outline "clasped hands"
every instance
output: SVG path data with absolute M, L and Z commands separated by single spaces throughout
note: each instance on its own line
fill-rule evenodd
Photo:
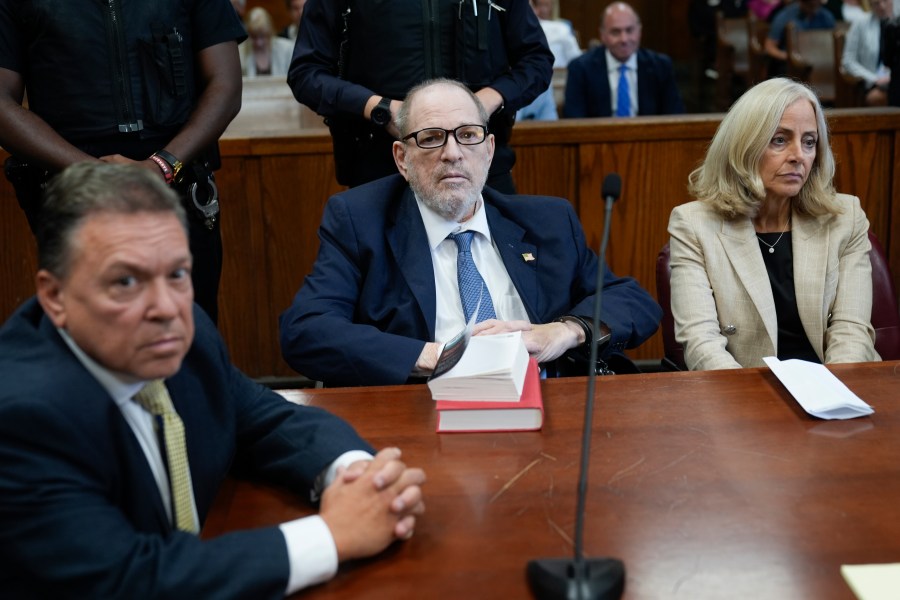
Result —
M 426 481 L 423 469 L 407 467 L 400 459 L 402 453 L 396 448 L 387 448 L 380 451 L 372 460 L 356 461 L 345 469 L 339 469 L 334 481 L 325 490 L 321 498 L 320 515 L 331 532 L 340 562 L 347 560 L 371 556 L 383 550 L 394 541 L 409 539 L 413 535 L 417 516 L 424 513 L 425 507 L 420 486 Z

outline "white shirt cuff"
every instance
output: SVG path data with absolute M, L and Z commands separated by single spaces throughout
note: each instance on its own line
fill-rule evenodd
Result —
M 322 471 L 316 479 L 310 492 L 310 501 L 315 502 L 319 501 L 323 492 L 334 480 L 336 476 L 338 468 L 343 467 L 345 468 L 356 461 L 373 459 L 373 455 L 365 451 L 359 450 L 353 450 L 344 453 L 334 460 L 329 467 Z
M 351 450 L 341 455 L 331 463 L 331 464 L 320 476 L 317 480 L 317 491 L 321 494 L 334 480 L 336 476 L 338 468 L 342 467 L 346 468 L 355 462 L 365 460 L 372 460 L 374 457 L 368 452 L 361 450 Z
M 338 566 L 337 552 L 331 532 L 321 517 L 315 515 L 283 523 L 279 527 L 285 537 L 290 567 L 288 585 L 284 594 L 290 595 L 303 588 L 328 581 L 336 574 Z

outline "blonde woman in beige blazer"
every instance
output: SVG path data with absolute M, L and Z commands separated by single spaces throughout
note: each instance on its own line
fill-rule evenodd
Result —
M 689 190 L 697 200 L 674 208 L 669 221 L 671 261 L 671 300 L 676 339 L 684 346 L 686 365 L 693 370 L 762 366 L 762 357 L 799 358 L 827 363 L 881 360 L 874 348 L 874 331 L 871 324 L 872 289 L 867 220 L 857 197 L 836 193 L 833 188 L 834 162 L 821 106 L 815 94 L 804 85 L 778 77 L 752 87 L 732 107 L 715 134 L 703 163 L 690 176 Z

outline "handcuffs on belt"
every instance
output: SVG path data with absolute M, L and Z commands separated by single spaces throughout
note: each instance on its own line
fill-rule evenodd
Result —
M 213 174 L 205 164 L 197 162 L 184 166 L 176 184 L 184 185 L 184 171 L 190 169 L 193 181 L 188 186 L 186 192 L 193 205 L 200 214 L 206 227 L 211 230 L 213 229 L 220 210 L 218 199 L 218 191 Z M 207 201 L 202 201 L 204 195 Z
M 189 197 L 194 207 L 200 214 L 207 228 L 213 230 L 219 212 L 218 193 L 213 174 L 206 163 L 196 160 L 186 165 L 166 150 L 162 149 L 155 152 L 149 158 L 155 162 L 162 172 L 167 183 L 178 187 L 185 196 Z M 207 200 L 203 202 L 197 199 L 201 181 L 204 182 Z M 189 174 L 192 181 L 185 190 L 185 170 Z

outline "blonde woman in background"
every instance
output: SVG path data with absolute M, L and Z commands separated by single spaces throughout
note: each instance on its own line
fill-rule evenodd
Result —
M 249 38 L 240 45 L 240 51 L 242 75 L 250 78 L 267 75 L 286 77 L 292 56 L 294 43 L 290 40 L 276 36 L 273 21 L 270 14 L 263 7 L 255 7 L 249 11 L 245 23 Z
M 871 325 L 872 285 L 867 220 L 857 197 L 836 193 L 832 184 L 835 168 L 821 103 L 807 86 L 779 77 L 761 83 L 747 91 L 731 108 L 717 130 L 701 166 L 689 176 L 689 192 L 697 200 L 674 208 L 669 223 L 671 258 L 671 299 L 676 338 L 684 347 L 686 365 L 693 370 L 762 366 L 765 355 L 827 363 L 881 360 L 874 349 L 874 331 Z

